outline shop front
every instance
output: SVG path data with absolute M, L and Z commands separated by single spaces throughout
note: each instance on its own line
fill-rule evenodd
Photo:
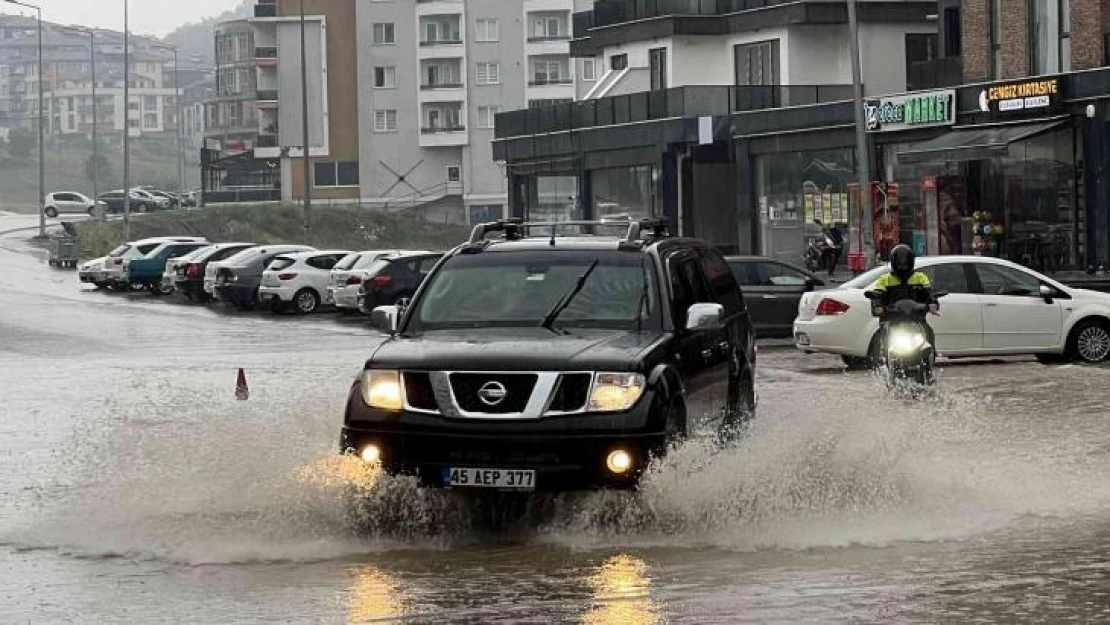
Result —
M 980 255 L 1004 258 L 1038 270 L 1049 272 L 1080 268 L 1086 264 L 1086 209 L 1081 181 L 1082 124 L 1065 112 L 1062 80 L 1058 77 L 961 89 L 960 101 L 976 104 L 957 120 L 956 107 L 941 102 L 957 102 L 955 91 L 896 97 L 876 105 L 895 110 L 906 97 L 932 102 L 933 116 L 925 104 L 923 122 L 920 103 L 906 105 L 900 123 L 874 125 L 877 157 L 887 187 L 895 189 L 898 197 L 896 233 L 879 249 L 894 243 L 909 243 L 918 253 Z M 922 124 L 932 125 L 932 137 L 905 136 L 907 130 L 920 130 Z

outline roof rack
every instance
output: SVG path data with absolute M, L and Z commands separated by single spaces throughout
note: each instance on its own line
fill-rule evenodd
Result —
M 645 240 L 649 237 L 653 239 L 669 237 L 669 222 L 665 219 L 660 218 L 642 219 L 634 222 L 628 215 L 606 216 L 598 220 L 579 220 L 532 222 L 525 222 L 520 217 L 479 224 L 474 226 L 468 243 L 472 246 L 484 245 L 486 235 L 493 233 L 504 233 L 504 239 L 510 241 L 519 240 L 528 236 L 528 231 L 536 229 L 550 229 L 542 236 L 549 236 L 553 239 L 557 236 L 556 231 L 559 227 L 580 226 L 622 228 L 626 231 L 622 243 L 633 243 Z M 583 233 L 575 233 L 567 236 L 591 236 Z M 645 232 L 651 232 L 647 237 L 643 236 Z

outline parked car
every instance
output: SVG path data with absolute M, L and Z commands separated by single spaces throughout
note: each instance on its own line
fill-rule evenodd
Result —
M 246 249 L 218 264 L 215 275 L 214 295 L 220 300 L 242 309 L 253 309 L 258 303 L 258 290 L 264 270 L 273 259 L 280 255 L 315 250 L 309 245 L 286 245 L 259 246 Z
M 44 215 L 49 218 L 55 218 L 60 214 L 75 213 L 86 214 L 90 216 L 95 216 L 97 202 L 80 193 L 72 192 L 54 192 L 46 195 L 44 199 Z M 101 203 L 102 206 L 107 206 Z
M 122 280 L 122 271 L 123 265 L 126 260 L 143 256 L 163 243 L 168 241 L 187 242 L 206 242 L 203 237 L 154 237 L 123 244 L 114 249 L 106 256 L 84 263 L 79 270 L 79 278 L 81 282 L 93 284 L 98 288 L 121 288 L 125 286 Z
M 791 337 L 794 319 L 797 315 L 799 303 L 803 294 L 825 286 L 824 281 L 811 272 L 768 257 L 752 256 L 738 256 L 727 258 L 731 271 L 744 292 L 745 305 L 759 337 Z
M 161 291 L 162 278 L 167 261 L 171 258 L 187 254 L 200 248 L 205 247 L 210 243 L 205 242 L 165 242 L 141 257 L 126 259 L 122 267 L 122 282 L 134 290 L 148 290 L 157 295 L 165 294 Z
M 156 198 L 164 199 L 169 203 L 165 208 L 181 208 L 181 200 L 177 194 L 170 192 L 150 189 L 145 191 Z
M 124 193 L 122 189 L 102 193 L 97 200 L 105 205 L 108 212 L 117 213 L 124 213 Z M 159 207 L 156 200 L 144 196 L 133 192 L 130 197 L 130 209 L 134 212 L 146 212 L 155 210 Z
M 215 244 L 209 244 L 203 247 L 198 248 L 184 255 L 170 258 L 166 262 L 159 288 L 160 294 L 165 295 L 172 294 L 176 289 L 175 279 L 178 272 L 179 267 L 184 267 L 184 265 L 197 256 L 211 251 Z
M 663 221 L 630 222 L 625 236 L 576 236 L 551 244 L 550 229 L 540 228 L 534 239 L 518 221 L 478 225 L 469 243 L 445 255 L 404 310 L 389 305 L 375 309 L 371 322 L 391 336 L 374 349 L 348 394 L 340 447 L 392 474 L 415 474 L 425 485 L 463 490 L 561 491 L 600 488 L 634 488 L 651 459 L 663 455 L 689 431 L 713 431 L 726 442 L 738 436 L 755 413 L 755 341 L 740 289 L 722 256 L 704 241 L 667 236 Z M 506 232 L 503 240 L 484 241 L 488 232 Z
M 235 255 L 244 250 L 256 246 L 252 243 L 218 243 L 196 253 L 189 258 L 187 262 L 177 266 L 174 281 L 175 290 L 190 300 L 205 302 L 211 299 L 211 288 L 206 288 L 208 267 L 216 264 Z
M 404 298 L 411 298 L 431 270 L 445 254 L 432 252 L 406 252 L 380 258 L 367 268 L 358 292 L 357 301 L 359 310 L 368 316 L 377 306 L 398 304 Z
M 171 202 L 169 198 L 156 195 L 141 188 L 136 188 L 132 190 L 133 195 L 137 196 L 146 202 L 148 209 L 153 210 L 167 210 L 171 208 Z
M 328 287 L 325 299 L 341 310 L 352 311 L 358 311 L 358 295 L 366 270 L 379 258 L 390 255 L 401 254 L 402 250 L 389 250 L 387 251 L 368 251 L 354 252 L 338 262 L 331 272 L 331 282 Z
M 330 278 L 330 271 L 340 260 L 348 255 L 351 251 L 327 250 L 283 254 L 274 258 L 263 272 L 259 292 L 259 299 L 262 304 L 269 305 L 276 313 L 291 305 L 297 314 L 309 314 L 315 312 L 324 301 L 324 297 Z
M 946 292 L 939 315 L 927 318 L 935 334 L 938 356 L 961 357 L 1032 354 L 1045 363 L 1068 358 L 1090 363 L 1105 361 L 1110 355 L 1110 294 L 1069 287 L 1034 271 L 1006 260 L 979 256 L 940 256 L 919 258 L 917 268 L 928 276 L 938 292 Z M 794 327 L 795 344 L 803 351 L 839 354 L 850 367 L 865 367 L 877 358 L 878 320 L 872 316 L 870 303 L 863 294 L 889 269 L 883 265 L 865 273 L 834 289 L 803 295 Z
M 194 207 L 198 206 L 200 191 L 191 191 L 186 193 L 185 193 L 183 198 L 184 206 L 189 207 Z

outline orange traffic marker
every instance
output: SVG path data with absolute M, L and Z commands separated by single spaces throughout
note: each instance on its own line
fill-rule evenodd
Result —
M 245 401 L 249 399 L 250 394 L 246 379 L 245 373 L 243 368 L 239 368 L 236 386 L 235 396 L 237 400 Z

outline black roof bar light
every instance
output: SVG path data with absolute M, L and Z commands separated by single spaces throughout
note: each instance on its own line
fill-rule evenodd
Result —
M 661 238 L 669 236 L 669 225 L 666 219 L 645 219 L 634 221 L 626 215 L 608 216 L 598 220 L 580 220 L 525 222 L 519 217 L 474 225 L 468 243 L 471 248 L 482 247 L 486 244 L 486 236 L 491 233 L 504 233 L 505 240 L 513 241 L 523 238 L 533 229 L 548 229 L 545 235 L 555 239 L 557 228 L 578 226 L 618 228 L 625 228 L 624 242 L 631 243 L 644 239 L 641 234 L 649 230 L 651 238 Z M 572 236 L 590 236 L 582 233 L 576 233 Z

